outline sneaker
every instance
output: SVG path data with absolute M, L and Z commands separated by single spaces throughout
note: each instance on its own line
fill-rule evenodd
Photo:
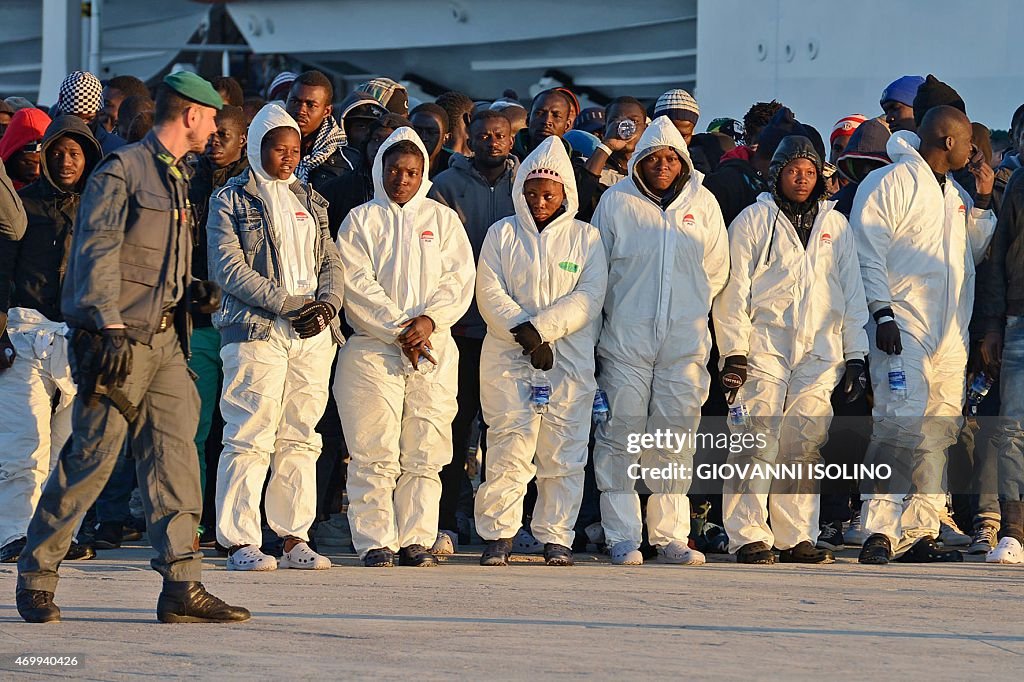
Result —
M 820 526 L 819 534 L 815 546 L 819 549 L 838 551 L 844 548 L 846 543 L 843 533 L 843 521 L 833 521 Z
M 547 543 L 544 547 L 544 554 L 546 566 L 573 566 L 574 562 L 572 552 L 570 548 L 556 543 Z
M 224 622 L 241 622 L 247 620 L 252 616 L 247 609 L 230 605 L 206 591 L 202 583 L 191 581 L 165 581 L 158 600 L 157 609 L 158 620 L 163 623 L 201 623 Z
M 609 551 L 611 563 L 615 565 L 642 565 L 644 561 L 643 556 L 636 544 L 626 539 L 615 544 Z
M 535 538 L 526 527 L 522 527 L 517 533 L 513 541 L 513 552 L 520 554 L 543 554 L 544 549 L 544 545 Z
M 967 554 L 986 554 L 992 550 L 997 544 L 998 527 L 989 523 L 981 523 L 975 528 Z
M 944 545 L 948 547 L 952 547 L 967 546 L 971 544 L 972 538 L 961 531 L 947 509 L 942 512 L 940 516 L 940 528 L 937 540 Z
M 912 547 L 895 560 L 902 563 L 926 563 L 963 562 L 963 554 L 958 550 L 940 548 L 933 538 L 926 536 L 917 540 Z
M 299 542 L 289 551 L 283 552 L 282 556 L 278 563 L 278 567 L 283 568 L 314 570 L 321 570 L 330 569 L 333 565 L 330 559 L 317 553 L 311 549 L 307 542 Z
M 64 558 L 65 561 L 89 560 L 96 557 L 96 553 L 90 545 L 86 544 L 82 544 L 72 541 Z
M 433 555 L 449 556 L 455 554 L 458 545 L 456 532 L 445 530 L 440 530 L 434 543 L 430 550 Z
M 27 544 L 27 540 L 24 536 L 11 541 L 0 547 L 0 563 L 17 563 L 21 553 Z
M 830 564 L 835 562 L 835 557 L 829 549 L 823 549 L 812 545 L 810 541 L 802 541 L 792 548 L 780 551 L 779 562 L 784 563 L 823 564 Z
M 199 547 L 205 549 L 216 549 L 217 541 L 215 528 L 210 528 L 204 528 L 199 537 Z
M 863 546 L 858 558 L 859 563 L 873 565 L 886 565 L 893 559 L 894 555 L 889 538 L 883 534 L 872 534 L 863 542 Z
M 1008 564 L 1019 564 L 1024 563 L 1024 548 L 1019 541 L 1012 537 L 1003 537 L 992 550 L 987 553 L 985 560 L 987 563 Z
M 763 564 L 767 565 L 776 563 L 776 558 L 774 553 L 771 548 L 766 543 L 758 541 L 744 545 L 736 552 L 736 559 L 737 563 L 748 564 Z
M 123 524 L 119 522 L 106 522 L 98 524 L 92 543 L 93 547 L 100 550 L 108 550 L 120 548 L 123 540 Z
M 376 568 L 389 568 L 394 566 L 394 554 L 389 548 L 376 548 L 368 551 L 363 558 L 363 563 L 365 567 Z
M 851 521 L 843 536 L 845 545 L 857 547 L 863 546 L 870 534 L 863 528 L 861 516 L 858 513 Z
M 507 566 L 513 546 L 513 539 L 500 539 L 489 542 L 481 556 L 480 561 L 480 566 Z
M 406 547 L 401 548 L 399 552 L 399 566 L 425 567 L 433 567 L 438 565 L 436 558 L 424 545 L 413 544 Z
M 239 547 L 229 554 L 226 564 L 227 570 L 244 571 L 272 571 L 278 568 L 277 560 L 272 556 L 265 554 L 255 545 L 250 544 Z
M 25 621 L 31 623 L 39 623 L 60 622 L 61 618 L 60 610 L 53 600 L 54 593 L 49 591 L 33 590 L 18 588 L 16 592 L 16 603 L 18 612 Z
M 695 549 L 690 548 L 686 543 L 677 540 L 669 542 L 667 545 L 661 545 L 657 546 L 657 560 L 659 563 L 691 566 L 697 566 L 705 564 L 705 555 Z

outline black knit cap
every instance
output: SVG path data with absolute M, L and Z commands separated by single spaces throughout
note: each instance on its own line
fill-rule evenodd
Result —
M 951 87 L 938 79 L 933 75 L 929 74 L 924 82 L 919 87 L 913 101 L 913 113 L 916 126 L 920 126 L 927 111 L 935 107 L 943 105 L 951 106 L 966 114 L 966 107 L 964 102 L 957 92 Z

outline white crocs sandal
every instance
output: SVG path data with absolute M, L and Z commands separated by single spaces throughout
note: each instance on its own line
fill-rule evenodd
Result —
M 609 552 L 612 565 L 642 565 L 644 562 L 642 554 L 633 542 L 627 540 L 616 543 Z
M 313 551 L 306 542 L 300 542 L 294 546 L 290 552 L 284 552 L 278 565 L 282 568 L 287 568 L 313 570 L 321 570 L 330 569 L 333 565 L 330 559 Z
M 276 570 L 278 566 L 277 560 L 273 557 L 262 553 L 258 547 L 250 544 L 240 548 L 228 557 L 226 566 L 227 570 L 244 571 L 269 571 Z
M 457 550 L 457 538 L 452 532 L 444 530 L 440 530 L 434 543 L 430 550 L 431 554 L 445 556 L 454 555 Z
M 657 547 L 658 557 L 658 563 L 694 566 L 703 565 L 706 560 L 704 554 L 696 550 L 690 548 L 684 543 L 680 541 L 672 541 L 666 545 Z

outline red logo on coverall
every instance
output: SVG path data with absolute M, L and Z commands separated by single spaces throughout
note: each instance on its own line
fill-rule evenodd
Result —
M 426 230 L 421 233 L 420 237 L 422 241 L 427 242 L 432 242 L 434 239 L 434 234 L 431 230 Z
M 686 226 L 691 227 L 695 225 L 695 219 L 693 215 L 688 213 L 683 216 L 683 222 Z
M 832 245 L 832 239 L 830 233 L 822 232 L 820 239 L 820 243 L 823 245 Z
M 966 216 L 966 208 L 963 204 L 958 208 L 958 212 L 962 215 Z

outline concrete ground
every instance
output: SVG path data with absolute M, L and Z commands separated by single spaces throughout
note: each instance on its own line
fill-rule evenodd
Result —
M 828 566 L 741 566 L 714 556 L 708 566 L 693 568 L 649 564 L 641 567 L 613 567 L 602 558 L 579 554 L 576 568 L 548 568 L 537 557 L 520 557 L 508 568 L 478 567 L 476 549 L 453 557 L 438 569 L 364 569 L 352 555 L 333 556 L 338 565 L 329 571 L 309 572 L 290 570 L 253 574 L 227 573 L 223 558 L 207 553 L 205 583 L 216 595 L 253 610 L 253 620 L 240 625 L 160 625 L 153 614 L 160 581 L 148 566 L 149 549 L 138 546 L 101 553 L 97 560 L 64 563 L 57 599 L 65 618 L 61 624 L 31 625 L 21 622 L 14 607 L 15 567 L 0 565 L 0 679 L 33 675 L 115 680 L 146 677 L 284 680 L 291 678 L 541 678 L 683 677 L 735 679 L 888 678 L 931 680 L 994 677 L 1019 680 L 1024 658 L 1024 566 L 986 565 L 973 557 L 965 564 L 860 566 L 854 550 L 843 551 L 837 564 Z M 15 654 L 79 655 L 78 668 L 20 668 L 12 663 Z

